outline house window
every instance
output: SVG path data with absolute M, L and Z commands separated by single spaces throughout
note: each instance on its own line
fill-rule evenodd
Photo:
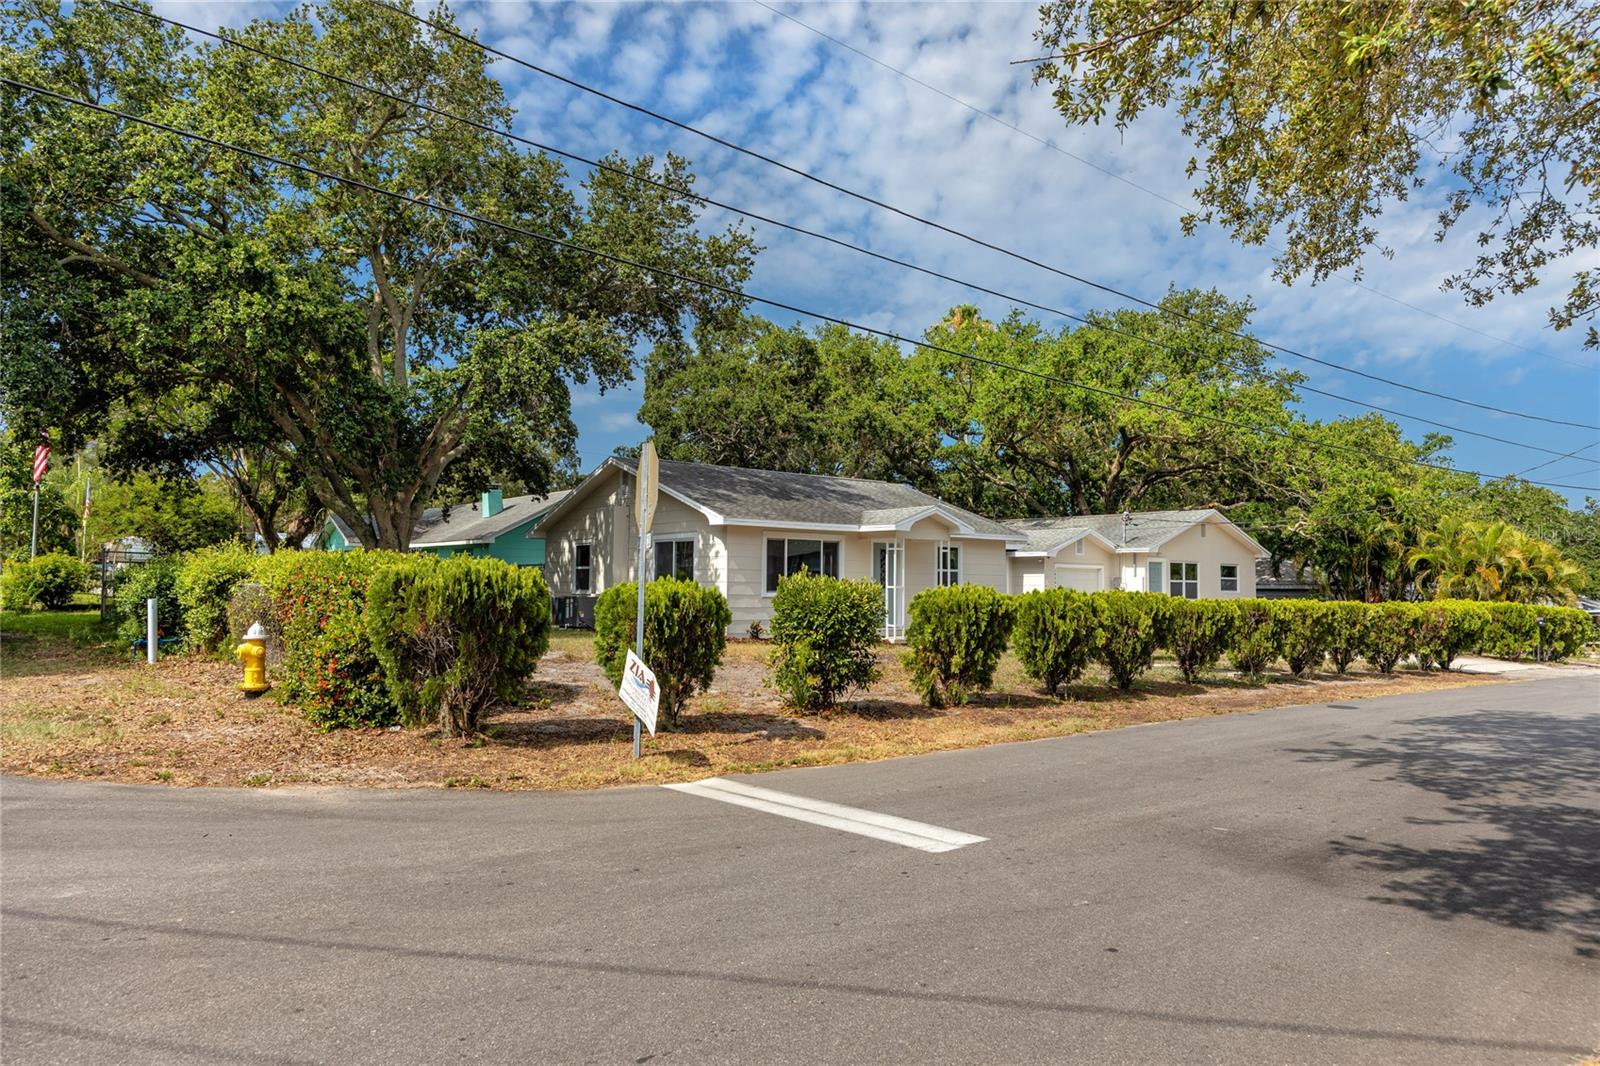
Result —
M 694 566 L 695 542 L 691 540 L 656 541 L 655 548 L 655 577 L 671 577 L 691 581 L 695 579 Z
M 1156 592 L 1165 591 L 1164 577 L 1165 573 L 1165 563 L 1156 559 L 1148 562 L 1148 590 Z
M 768 594 L 775 593 L 780 578 L 803 570 L 831 577 L 839 577 L 839 542 L 807 539 L 769 538 L 766 542 L 766 564 L 765 589 Z
M 1081 538 L 1074 544 L 1074 551 L 1075 555 L 1081 556 L 1085 555 L 1085 541 Z
M 580 543 L 575 546 L 574 591 L 580 593 L 589 593 L 592 588 L 592 545 L 588 543 Z
M 1172 562 L 1170 566 L 1170 581 L 1169 590 L 1171 595 L 1191 599 L 1198 599 L 1198 564 L 1193 562 Z
M 960 550 L 959 546 L 939 545 L 936 552 L 936 584 L 941 587 L 957 585 L 961 581 L 960 564 Z
M 1238 592 L 1238 564 L 1220 564 L 1220 589 L 1224 592 Z

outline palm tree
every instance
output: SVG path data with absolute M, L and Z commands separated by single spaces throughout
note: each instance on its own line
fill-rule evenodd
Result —
M 1504 522 L 1481 523 L 1446 517 L 1437 528 L 1422 535 L 1420 545 L 1408 552 L 1408 560 L 1415 569 L 1419 588 L 1431 587 L 1434 597 L 1525 602 L 1557 601 L 1571 603 L 1576 601 L 1575 587 L 1582 574 L 1580 567 L 1561 555 L 1555 546 L 1531 536 Z

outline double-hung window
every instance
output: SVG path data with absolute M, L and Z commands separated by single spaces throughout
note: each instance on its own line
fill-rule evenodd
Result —
M 1239 569 L 1237 564 L 1220 564 L 1220 590 L 1224 592 L 1237 592 L 1239 588 Z
M 654 546 L 655 556 L 655 577 L 669 577 L 691 581 L 695 579 L 694 566 L 695 542 L 691 539 L 657 541 Z
M 766 542 L 766 558 L 765 591 L 769 594 L 776 592 L 781 577 L 798 573 L 803 570 L 830 577 L 839 577 L 839 541 L 808 539 L 768 538 Z
M 573 588 L 576 593 L 589 593 L 592 589 L 592 545 L 588 543 L 580 543 L 575 546 L 574 561 L 574 573 Z
M 1198 564 L 1194 562 L 1171 562 L 1169 588 L 1170 595 L 1191 599 L 1198 599 Z
M 957 585 L 961 580 L 960 557 L 960 546 L 938 545 L 936 552 L 936 585 L 943 587 Z

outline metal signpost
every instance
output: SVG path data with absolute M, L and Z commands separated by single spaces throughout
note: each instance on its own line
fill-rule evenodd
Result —
M 634 507 L 634 515 L 639 536 L 636 575 L 637 596 L 635 656 L 630 656 L 623 682 L 623 699 L 628 700 L 627 692 L 636 655 L 639 668 L 648 676 L 649 688 L 659 696 L 654 677 L 644 662 L 644 635 L 647 546 L 659 493 L 659 460 L 652 442 L 646 441 L 642 447 L 637 466 Z M 633 758 L 641 757 L 641 712 L 634 706 L 633 739 Z M 649 716 L 650 733 L 654 735 L 655 714 L 653 706 Z

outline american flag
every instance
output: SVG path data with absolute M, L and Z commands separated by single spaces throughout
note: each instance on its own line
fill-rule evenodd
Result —
M 33 480 L 37 485 L 42 479 L 49 467 L 49 457 L 51 453 L 51 448 L 48 442 L 44 441 L 36 447 L 33 466 Z

